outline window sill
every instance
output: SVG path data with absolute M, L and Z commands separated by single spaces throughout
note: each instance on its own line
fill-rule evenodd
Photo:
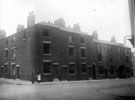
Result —
M 21 40 L 25 41 L 27 39 L 24 38 Z
M 45 56 L 51 56 L 53 54 L 42 54 Z
M 84 74 L 88 74 L 86 73 L 81 73 Z
M 50 38 L 52 37 L 43 36 L 43 38 Z
M 71 75 L 76 75 L 74 74 L 68 74 Z
M 45 73 L 42 75 L 52 75 L 52 73 Z

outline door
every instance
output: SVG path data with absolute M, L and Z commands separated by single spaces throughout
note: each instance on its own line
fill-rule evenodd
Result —
M 96 64 L 93 64 L 93 71 L 92 69 L 93 73 L 93 79 L 96 79 Z
M 53 67 L 54 71 L 54 79 L 58 79 L 59 78 L 58 65 L 53 65 L 54 69 Z
M 108 78 L 107 73 L 107 68 L 105 68 L 105 78 Z
M 19 75 L 19 67 L 16 67 L 16 78 L 19 79 L 20 78 Z

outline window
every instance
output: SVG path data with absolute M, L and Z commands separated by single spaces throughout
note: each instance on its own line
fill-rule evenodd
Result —
M 5 49 L 5 58 L 8 58 L 8 49 Z
M 112 47 L 108 46 L 110 47 L 108 47 L 109 51 L 112 51 Z
M 113 61 L 113 56 L 114 55 L 110 54 L 110 61 Z
M 73 36 L 68 36 L 68 41 L 69 43 L 73 43 Z
M 101 45 L 97 45 L 98 51 L 101 51 Z
M 5 65 L 4 68 L 4 72 L 7 73 L 8 73 L 8 65 Z
M 129 56 L 126 56 L 126 63 L 129 63 Z
M 12 58 L 15 58 L 15 48 L 12 48 L 11 52 L 12 50 Z
M 119 46 L 118 48 L 118 52 L 121 52 L 121 48 Z
M 51 73 L 50 69 L 51 65 L 51 62 L 49 61 L 44 61 L 43 64 L 43 73 Z
M 69 72 L 70 74 L 74 74 L 75 72 L 75 64 L 69 64 Z
M 80 43 L 86 43 L 84 41 L 84 37 L 80 37 Z
M 43 36 L 46 37 L 50 37 L 49 33 L 49 29 L 43 29 Z
M 103 66 L 98 66 L 98 70 L 99 74 L 103 74 L 104 70 Z
M 15 75 L 15 64 L 12 64 L 11 69 L 11 74 Z
M 86 64 L 81 64 L 81 69 L 82 73 L 86 73 Z
M 8 40 L 7 38 L 5 42 L 6 44 L 7 46 L 8 44 Z
M 43 53 L 46 54 L 50 54 L 50 43 L 43 43 Z
M 12 40 L 12 43 L 15 43 L 15 36 Z
M 122 63 L 122 55 L 120 55 L 120 59 L 119 57 L 120 60 L 120 63 Z
M 24 31 L 23 35 L 23 39 L 26 39 L 26 31 Z
M 114 66 L 111 66 L 110 69 L 110 73 L 113 74 L 114 74 L 115 71 Z
M 130 74 L 130 67 L 127 67 L 127 73 Z
M 69 57 L 74 57 L 74 47 L 69 47 Z
M 81 48 L 81 57 L 85 57 L 85 48 Z
M 102 54 L 98 54 L 98 60 L 101 61 L 102 61 Z

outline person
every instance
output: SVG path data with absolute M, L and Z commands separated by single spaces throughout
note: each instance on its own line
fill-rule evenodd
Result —
M 34 84 L 35 79 L 35 75 L 33 70 L 31 76 L 32 85 L 33 84 Z
M 40 73 L 38 73 L 37 78 L 38 83 L 40 83 L 41 77 Z

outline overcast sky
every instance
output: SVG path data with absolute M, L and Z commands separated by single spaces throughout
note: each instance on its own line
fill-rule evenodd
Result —
M 36 16 L 36 23 L 43 21 L 48 21 L 55 22 L 53 21 L 59 18 L 64 18 L 66 22 L 66 26 L 70 25 L 72 27 L 75 23 L 79 23 L 83 32 L 86 32 L 90 34 L 95 30 L 97 30 L 99 34 L 99 38 L 105 40 L 110 40 L 110 39 L 113 34 L 116 38 L 116 41 L 124 43 L 123 42 L 123 38 L 125 35 L 129 35 L 131 34 L 130 27 L 129 15 L 128 6 L 128 0 L 0 0 L 0 8 L 0 29 L 5 29 L 8 35 L 15 33 L 16 31 L 17 24 L 22 24 L 26 26 L 27 19 L 28 13 L 33 10 Z

